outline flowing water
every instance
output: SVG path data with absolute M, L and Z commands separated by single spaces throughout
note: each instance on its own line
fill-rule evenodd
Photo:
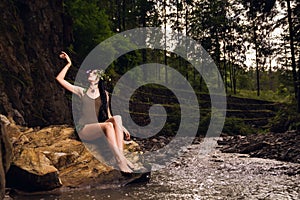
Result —
M 199 145 L 191 145 L 186 149 L 181 157 L 173 161 L 165 167 L 157 166 L 153 166 L 156 170 L 152 172 L 151 181 L 146 184 L 134 185 L 111 189 L 83 189 L 79 191 L 68 191 L 55 195 L 17 196 L 13 199 L 24 200 L 24 199 L 37 200 L 82 200 L 121 199 L 127 200 L 136 199 L 182 199 L 186 200 L 193 199 L 267 199 L 273 200 L 296 199 L 300 199 L 300 164 L 290 163 L 266 159 L 254 158 L 250 158 L 246 155 L 236 154 L 228 154 L 222 153 L 217 149 L 207 155 L 199 154 Z

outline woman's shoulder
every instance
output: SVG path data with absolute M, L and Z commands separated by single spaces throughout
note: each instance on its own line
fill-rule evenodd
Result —
M 88 88 L 84 88 L 80 86 L 74 86 L 74 90 L 76 94 L 80 97 L 84 96 L 84 95 L 87 91 Z
M 105 93 L 108 95 L 112 95 L 110 94 L 112 93 L 107 90 L 105 90 Z

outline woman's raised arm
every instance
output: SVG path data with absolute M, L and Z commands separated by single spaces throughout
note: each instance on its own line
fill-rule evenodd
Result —
M 71 67 L 72 63 L 70 58 L 66 53 L 62 51 L 61 55 L 60 53 L 60 58 L 65 59 L 66 59 L 68 63 L 65 66 L 60 72 L 57 76 L 56 79 L 64 88 L 77 95 L 81 97 L 83 93 L 83 88 L 76 86 L 73 85 L 67 81 L 65 79 L 66 74 L 69 68 Z

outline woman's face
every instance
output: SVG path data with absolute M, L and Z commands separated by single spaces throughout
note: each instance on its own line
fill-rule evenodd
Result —
M 97 70 L 89 70 L 88 75 L 88 81 L 91 82 L 99 82 L 99 78 L 97 74 Z

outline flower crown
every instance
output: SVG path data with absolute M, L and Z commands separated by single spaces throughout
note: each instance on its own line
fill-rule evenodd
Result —
M 87 70 L 86 73 L 88 74 L 92 72 L 92 71 L 96 71 L 94 72 L 97 76 L 97 78 L 98 76 L 100 80 L 105 81 L 111 81 L 111 78 L 106 74 L 105 74 L 104 70 Z

